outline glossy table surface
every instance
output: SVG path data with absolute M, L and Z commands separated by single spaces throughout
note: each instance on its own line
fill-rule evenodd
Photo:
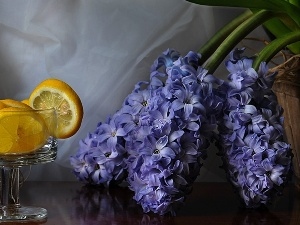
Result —
M 43 182 L 27 181 L 22 185 L 20 201 L 22 205 L 27 205 L 45 207 L 48 211 L 48 217 L 46 221 L 41 221 L 37 223 L 29 222 L 24 224 L 80 225 L 92 225 L 96 224 L 107 225 L 161 225 L 165 224 L 180 225 L 193 225 L 198 224 L 207 225 L 211 224 L 222 225 L 261 225 L 300 225 L 300 191 L 291 184 L 286 187 L 282 196 L 277 197 L 273 204 L 268 206 L 268 210 L 248 210 L 242 209 L 238 199 L 231 186 L 227 183 L 195 183 L 192 193 L 188 196 L 184 206 L 179 211 L 175 217 L 165 216 L 160 216 L 152 214 L 145 214 L 141 211 L 141 207 L 132 200 L 133 193 L 127 188 L 116 187 L 109 190 L 98 188 L 85 187 L 80 182 Z

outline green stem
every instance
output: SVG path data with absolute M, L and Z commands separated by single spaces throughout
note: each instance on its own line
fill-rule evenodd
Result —
M 284 24 L 281 20 L 277 18 L 274 18 L 270 20 L 265 22 L 263 25 L 277 38 L 279 38 L 283 36 L 284 34 L 292 32 L 292 30 Z M 291 44 L 288 46 L 289 50 L 295 54 L 300 54 L 300 42 L 295 43 Z
M 282 0 L 232 0 L 228 1 L 222 0 L 188 0 L 186 1 L 201 5 L 214 6 L 235 7 L 254 9 L 261 9 L 270 10 L 274 12 L 282 12 L 288 14 L 300 27 L 300 19 L 299 12 L 300 8 L 295 4 L 289 3 L 288 1 Z
M 285 47 L 292 43 L 294 43 L 300 41 L 300 30 L 292 32 L 291 32 L 281 37 L 276 39 L 269 44 L 265 47 L 263 49 L 258 55 L 254 61 L 253 63 L 253 67 L 256 71 L 257 70 L 261 62 L 268 62 L 280 51 Z
M 247 8 L 266 9 L 266 10 L 279 11 L 283 10 L 282 4 L 286 5 L 286 3 L 282 3 L 283 0 L 252 0 L 248 1 L 242 0 L 232 0 L 228 1 L 222 0 L 186 0 L 189 2 L 201 5 L 214 6 L 234 7 Z
M 222 43 L 210 57 L 210 59 L 204 67 L 211 73 L 213 73 L 228 54 L 236 45 L 238 43 L 257 27 L 266 21 L 272 18 L 277 15 L 277 14 L 271 11 L 264 10 L 260 10 L 254 14 L 249 18 L 245 21 L 232 32 L 227 37 Z
M 289 0 L 290 3 L 296 5 L 294 6 L 300 7 L 300 1 L 298 0 Z
M 207 43 L 200 48 L 199 53 L 201 54 L 201 58 L 199 62 L 200 65 L 206 61 L 209 57 L 217 48 L 232 31 L 243 22 L 253 15 L 252 11 L 247 10 L 246 11 L 231 21 L 219 30 Z
M 268 21 L 267 21 L 263 24 L 268 31 L 269 31 L 277 38 L 283 35 L 283 34 L 291 32 L 291 29 L 290 29 L 284 24 L 283 23 L 279 18 L 274 18 Z

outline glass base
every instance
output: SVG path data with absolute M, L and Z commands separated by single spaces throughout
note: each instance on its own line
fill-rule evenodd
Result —
M 9 222 L 14 221 L 41 221 L 46 220 L 47 216 L 47 210 L 43 208 L 37 207 L 25 206 L 21 206 L 16 208 L 12 208 L 2 207 L 2 209 L 0 211 L 0 220 L 1 222 L 5 221 Z

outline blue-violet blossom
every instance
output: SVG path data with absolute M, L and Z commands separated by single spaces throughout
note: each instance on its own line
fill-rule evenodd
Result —
M 224 102 L 223 117 L 218 127 L 220 138 L 219 142 L 220 150 L 228 177 L 231 182 L 237 189 L 247 208 L 255 208 L 267 203 L 271 200 L 271 196 L 280 191 L 280 187 L 286 182 L 291 165 L 291 150 L 289 145 L 283 141 L 282 108 L 278 105 L 276 97 L 271 89 L 274 79 L 274 74 L 268 74 L 268 66 L 262 62 L 257 73 L 252 67 L 253 59 L 241 56 L 243 49 L 236 49 L 230 53 L 230 59 L 226 62 L 226 66 L 229 72 L 228 81 L 223 83 L 220 88 L 226 97 L 226 101 Z
M 127 174 L 127 179 L 130 189 L 134 191 L 134 199 L 140 204 L 145 212 L 151 211 L 159 214 L 174 213 L 177 206 L 181 204 L 191 189 L 192 184 L 198 175 L 202 164 L 202 159 L 206 157 L 206 150 L 213 138 L 216 129 L 218 115 L 222 109 L 222 100 L 218 96 L 216 86 L 220 85 L 221 81 L 208 73 L 204 68 L 198 66 L 199 54 L 192 52 L 183 57 L 176 51 L 169 49 L 157 58 L 151 68 L 150 82 L 139 82 L 124 101 L 122 108 L 118 111 L 104 123 L 99 123 L 95 132 L 89 134 L 85 139 L 80 142 L 80 147 L 76 155 L 71 157 L 71 163 L 74 168 L 74 172 L 78 179 L 87 183 L 108 185 L 112 182 L 120 182 Z
M 291 165 L 291 153 L 290 146 L 283 141 L 282 110 L 278 104 L 275 96 L 271 89 L 275 74 L 267 75 L 268 69 L 265 63 L 261 63 L 258 73 L 252 67 L 253 59 L 241 56 L 243 49 L 236 49 L 230 53 L 230 58 L 225 64 L 230 73 L 226 82 L 215 77 L 199 64 L 200 55 L 194 52 L 190 52 L 184 57 L 172 49 L 168 49 L 157 58 L 151 68 L 150 81 L 137 83 L 133 91 L 126 97 L 121 108 L 104 123 L 99 123 L 95 131 L 88 134 L 86 138 L 80 141 L 79 150 L 71 159 L 75 174 L 79 180 L 91 184 L 108 186 L 112 183 L 119 183 L 126 178 L 130 189 L 135 192 L 133 197 L 142 207 L 144 212 L 152 212 L 162 215 L 168 213 L 175 214 L 176 208 L 180 206 L 191 189 L 192 185 L 199 173 L 203 160 L 206 156 L 206 150 L 212 141 L 217 141 L 227 174 L 229 179 L 238 190 L 247 207 L 256 207 L 269 201 L 271 195 L 278 192 L 287 178 Z

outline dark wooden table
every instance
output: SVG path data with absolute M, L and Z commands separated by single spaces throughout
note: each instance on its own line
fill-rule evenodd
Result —
M 126 188 L 113 188 L 110 190 L 89 188 L 85 187 L 79 182 L 35 182 L 29 181 L 24 183 L 21 189 L 21 204 L 26 205 L 45 207 L 48 211 L 48 220 L 37 223 L 30 222 L 26 224 L 77 225 L 157 225 L 161 225 L 165 224 L 174 225 L 194 225 L 198 224 L 205 225 L 286 225 L 300 225 L 300 192 L 291 184 L 285 188 L 283 195 L 277 198 L 275 202 L 265 210 L 245 210 L 241 209 L 238 198 L 228 183 L 195 183 L 193 192 L 188 197 L 184 205 L 175 217 L 165 216 L 160 216 L 152 214 L 145 214 L 141 211 L 141 207 L 132 200 L 133 193 Z

